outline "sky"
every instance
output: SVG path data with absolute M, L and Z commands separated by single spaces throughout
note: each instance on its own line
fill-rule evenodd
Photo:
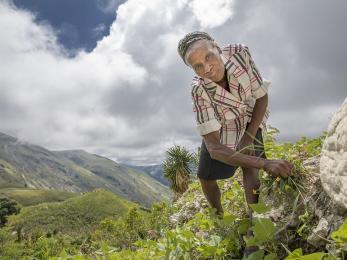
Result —
M 201 143 L 201 138 L 196 129 L 190 94 L 190 82 L 194 75 L 193 71 L 182 62 L 177 53 L 177 43 L 186 33 L 197 30 L 208 32 L 220 46 L 231 43 L 242 43 L 247 45 L 255 63 L 262 76 L 272 82 L 269 88 L 269 103 L 270 115 L 268 124 L 279 129 L 278 141 L 296 141 L 302 136 L 315 137 L 325 131 L 333 114 L 347 97 L 347 35 L 344 30 L 347 23 L 347 0 L 321 0 L 264 1 L 248 0 L 129 0 L 125 1 L 111 0 L 0 0 L 0 132 L 17 137 L 22 141 L 40 145 L 52 150 L 81 149 L 110 158 L 118 162 L 139 165 L 160 164 L 165 158 L 165 151 L 174 145 L 181 145 L 194 152 Z

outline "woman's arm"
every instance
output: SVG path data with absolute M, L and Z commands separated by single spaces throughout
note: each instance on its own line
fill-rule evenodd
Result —
M 257 99 L 256 100 L 255 105 L 253 109 L 252 116 L 251 120 L 246 130 L 246 132 L 252 137 L 252 141 L 255 136 L 259 127 L 259 126 L 261 123 L 265 114 L 268 103 L 268 94 L 265 94 L 264 96 Z
M 275 177 L 287 177 L 292 174 L 291 171 L 293 166 L 289 162 L 285 160 L 269 160 L 248 155 L 239 152 L 231 149 L 224 145 L 220 143 L 219 135 L 219 131 L 215 131 L 210 133 L 203 136 L 205 144 L 207 149 L 210 154 L 211 158 L 225 163 L 230 165 L 237 166 L 261 169 L 263 169 L 267 172 Z

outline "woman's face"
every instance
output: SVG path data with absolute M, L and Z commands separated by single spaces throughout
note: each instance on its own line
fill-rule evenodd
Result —
M 225 69 L 223 61 L 220 56 L 219 50 L 216 45 L 210 41 L 202 39 L 204 40 L 199 40 L 193 43 L 193 44 L 188 50 L 185 56 L 187 62 L 192 68 L 198 76 L 209 79 L 215 82 L 221 81 L 223 78 Z

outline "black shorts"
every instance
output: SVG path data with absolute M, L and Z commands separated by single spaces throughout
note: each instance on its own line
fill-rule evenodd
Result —
M 235 166 L 229 165 L 217 160 L 211 158 L 209 153 L 203 140 L 202 140 L 198 170 L 197 175 L 199 178 L 211 180 L 224 179 L 230 178 L 234 175 L 236 170 L 240 166 Z M 256 156 L 266 159 L 266 156 L 263 143 L 262 131 L 259 127 L 255 137 L 258 140 L 254 140 L 255 148 L 255 152 Z

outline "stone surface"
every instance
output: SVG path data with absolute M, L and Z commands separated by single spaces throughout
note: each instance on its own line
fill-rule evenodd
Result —
M 307 242 L 316 247 L 320 246 L 323 243 L 321 242 L 325 243 L 324 238 L 328 235 L 329 231 L 329 225 L 328 221 L 324 218 L 321 218 L 316 228 L 313 229 L 312 234 L 308 237 Z
M 327 129 L 327 137 L 323 145 L 320 163 L 320 176 L 323 188 L 330 197 L 339 205 L 347 209 L 347 97 L 342 105 L 334 115 Z
M 174 226 L 178 224 L 184 223 L 188 221 L 193 218 L 194 215 L 198 212 L 202 212 L 204 208 L 208 207 L 207 202 L 205 198 L 202 194 L 196 193 L 193 201 L 185 201 L 184 198 L 184 193 L 181 198 L 177 200 L 176 204 L 180 209 L 177 213 L 173 214 L 169 217 L 170 224 Z

